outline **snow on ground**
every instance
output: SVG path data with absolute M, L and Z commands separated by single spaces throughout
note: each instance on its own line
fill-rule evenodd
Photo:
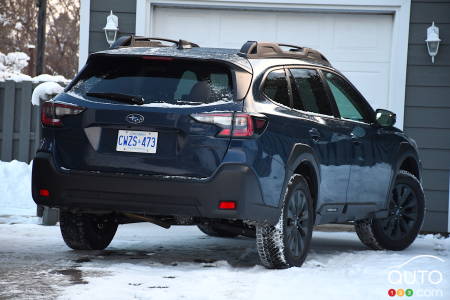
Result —
M 179 226 L 167 230 L 147 223 L 121 225 L 111 245 L 105 251 L 72 251 L 63 243 L 58 226 L 46 226 L 36 225 L 35 206 L 30 193 L 31 165 L 15 161 L 8 163 L 0 162 L 0 245 L 0 299 L 140 299 L 192 299 L 196 300 L 209 299 L 218 300 L 223 299 L 244 300 L 284 299 L 299 297 L 306 299 L 393 299 L 387 295 L 389 289 L 411 289 L 414 293 L 413 299 L 450 299 L 450 238 L 444 239 L 429 235 L 419 237 L 411 247 L 401 252 L 368 250 L 358 239 L 354 232 L 314 232 L 311 250 L 303 267 L 283 270 L 267 270 L 260 265 L 255 246 L 255 240 L 243 237 L 232 239 L 207 237 L 194 226 Z
M 17 161 L 7 162 L 0 161 L 0 223 L 36 223 L 37 219 L 32 216 L 36 216 L 36 206 L 31 195 L 31 171 L 32 165 Z
M 167 230 L 148 223 L 121 225 L 110 247 L 103 251 L 72 251 L 64 245 L 57 226 L 46 227 L 32 224 L 0 225 L 0 298 L 67 299 L 196 299 L 246 299 L 289 299 L 295 297 L 306 299 L 390 299 L 387 293 L 389 289 L 411 288 L 415 294 L 411 299 L 448 299 L 450 291 L 450 239 L 422 236 L 407 250 L 399 252 L 369 250 L 360 243 L 354 232 L 315 232 L 310 253 L 303 267 L 283 270 L 267 270 L 259 264 L 254 239 L 246 238 L 231 239 L 207 237 L 194 226 L 174 227 Z M 390 283 L 388 277 L 390 270 L 401 271 L 418 271 L 433 272 L 432 281 L 437 282 L 439 271 L 442 275 L 442 282 L 435 284 L 427 280 L 411 284 L 397 283 L 398 277 L 393 276 L 394 283 Z M 431 297 L 419 297 L 423 291 L 440 291 L 443 296 Z M 397 266 L 418 255 L 431 255 L 435 257 L 419 257 L 401 268 Z

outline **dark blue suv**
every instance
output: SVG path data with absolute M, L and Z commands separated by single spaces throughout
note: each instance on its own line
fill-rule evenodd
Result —
M 314 225 L 329 223 L 353 223 L 360 240 L 373 249 L 403 250 L 414 241 L 422 224 L 425 204 L 421 182 L 421 166 L 415 142 L 394 126 L 396 114 L 382 109 L 374 111 L 364 98 L 342 74 L 335 70 L 321 53 L 309 48 L 273 43 L 246 42 L 240 50 L 204 48 L 190 42 L 128 36 L 120 38 L 111 49 L 91 54 L 86 65 L 62 94 L 42 105 L 42 139 L 33 164 L 32 191 L 36 204 L 60 208 L 60 225 L 64 241 L 73 249 L 104 249 L 109 245 L 120 223 L 149 222 L 168 228 L 173 225 L 196 225 L 206 234 L 219 237 L 254 236 L 262 264 L 270 268 L 301 266 L 308 251 Z

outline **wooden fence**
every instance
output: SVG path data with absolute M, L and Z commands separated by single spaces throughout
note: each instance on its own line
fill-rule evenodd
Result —
M 17 160 L 29 163 L 33 159 L 36 150 L 39 144 L 40 136 L 40 124 L 39 107 L 31 105 L 32 90 L 40 83 L 34 83 L 30 81 L 14 82 L 16 81 L 2 81 L 0 84 L 0 160 L 5 161 Z

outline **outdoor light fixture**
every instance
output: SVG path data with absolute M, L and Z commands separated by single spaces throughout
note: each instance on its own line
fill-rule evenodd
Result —
M 109 45 L 111 46 L 115 42 L 118 30 L 118 18 L 117 16 L 113 14 L 112 9 L 110 13 L 110 14 L 107 18 L 107 22 L 105 27 L 104 28 L 106 39 Z
M 427 28 L 427 39 L 425 40 L 427 44 L 428 52 L 432 59 L 432 63 L 434 63 L 434 57 L 437 55 L 440 41 L 439 36 L 439 28 L 435 26 L 433 21 L 431 26 Z

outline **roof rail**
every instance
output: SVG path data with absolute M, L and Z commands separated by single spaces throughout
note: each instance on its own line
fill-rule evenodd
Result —
M 315 49 L 293 45 L 277 43 L 263 42 L 252 41 L 248 41 L 241 47 L 239 55 L 248 58 L 285 58 L 308 59 L 312 60 L 317 61 L 325 65 L 330 65 L 330 63 L 326 57 L 321 53 Z M 286 52 L 281 48 L 289 48 Z
M 175 40 L 163 38 L 153 37 L 144 37 L 132 35 L 120 36 L 111 46 L 110 49 L 115 49 L 121 47 L 171 47 L 162 42 L 167 42 L 171 43 L 181 50 L 184 49 L 189 49 L 195 47 L 199 47 L 199 45 L 192 42 L 187 41 L 183 40 Z

